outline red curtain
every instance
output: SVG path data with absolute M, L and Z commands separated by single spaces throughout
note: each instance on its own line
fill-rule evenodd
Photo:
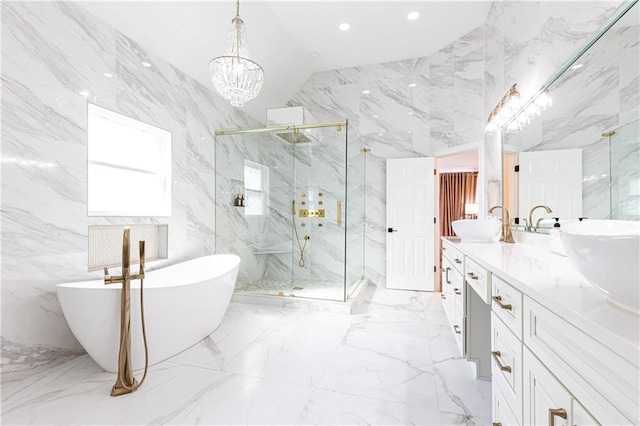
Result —
M 470 203 L 476 203 L 476 196 L 477 172 L 456 172 L 452 173 L 440 173 L 440 218 L 441 236 L 456 236 L 450 223 L 456 220 L 465 218 L 465 204 Z

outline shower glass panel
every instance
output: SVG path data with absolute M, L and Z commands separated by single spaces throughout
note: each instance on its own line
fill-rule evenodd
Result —
M 610 137 L 610 166 L 612 219 L 640 221 L 640 171 L 638 166 L 640 162 L 640 121 L 635 121 L 615 130 L 615 134 Z
M 247 294 L 346 301 L 350 286 L 363 275 L 364 203 L 364 156 L 357 148 L 349 149 L 348 125 L 311 128 L 310 129 L 290 130 L 243 131 L 236 134 L 217 134 L 216 139 L 216 253 L 237 253 L 242 259 L 235 292 Z M 352 184 L 352 177 L 362 180 Z

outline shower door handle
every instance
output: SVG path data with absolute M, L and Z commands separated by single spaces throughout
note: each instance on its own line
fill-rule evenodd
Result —
M 397 232 L 399 231 L 397 230 L 392 228 L 388 228 L 388 233 Z

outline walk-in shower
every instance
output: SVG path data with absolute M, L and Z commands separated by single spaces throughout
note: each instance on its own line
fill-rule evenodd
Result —
M 216 132 L 216 252 L 238 254 L 242 259 L 235 292 L 270 296 L 293 297 L 346 301 L 364 277 L 364 178 L 365 156 L 356 137 L 350 140 L 348 121 L 328 123 L 271 125 L 267 128 L 222 130 Z

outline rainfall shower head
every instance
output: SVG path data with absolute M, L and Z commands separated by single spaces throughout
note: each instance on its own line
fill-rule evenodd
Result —
M 316 133 L 316 129 L 299 129 L 293 128 L 293 129 L 275 133 L 275 135 L 286 142 L 295 144 L 302 143 L 306 143 L 313 142 L 318 140 Z

